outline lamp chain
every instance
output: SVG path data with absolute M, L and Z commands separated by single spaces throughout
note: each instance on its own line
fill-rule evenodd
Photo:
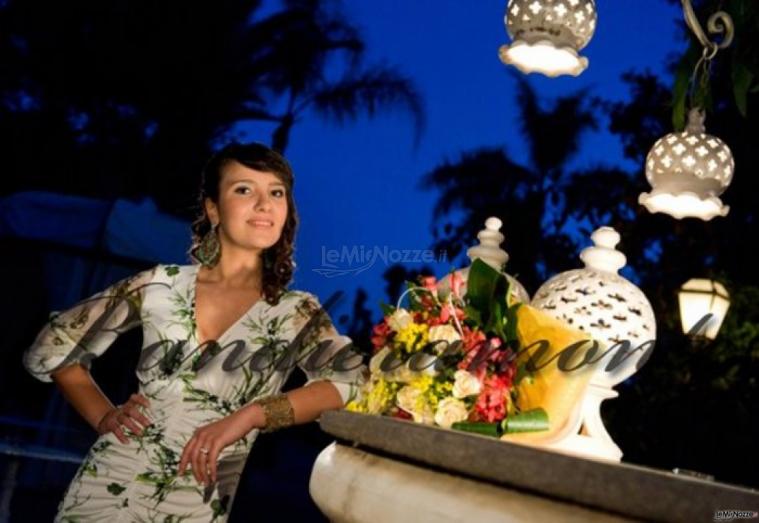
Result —
M 710 40 L 705 33 L 693 9 L 691 0 L 681 0 L 685 19 L 687 25 L 695 35 L 703 48 L 702 54 L 695 66 L 689 82 L 688 92 L 691 109 L 696 107 L 695 96 L 697 91 L 696 86 L 700 87 L 701 91 L 705 92 L 709 81 L 711 69 L 711 63 L 719 50 L 727 48 L 732 43 L 734 36 L 734 24 L 730 15 L 726 12 L 720 10 L 709 17 L 707 24 L 708 31 L 712 34 L 725 34 L 720 42 Z

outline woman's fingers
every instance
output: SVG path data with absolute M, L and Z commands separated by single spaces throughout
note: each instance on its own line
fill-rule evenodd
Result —
M 135 393 L 130 396 L 130 400 L 141 405 L 146 408 L 150 407 L 148 399 L 142 395 L 138 393 Z
M 119 422 L 115 422 L 114 427 L 112 431 L 117 438 L 118 438 L 121 443 L 128 444 L 129 442 L 128 438 L 127 438 L 122 429 L 120 424 L 117 423 Z
M 130 418 L 128 414 L 125 413 L 117 417 L 117 421 L 122 425 L 129 429 L 133 434 L 140 435 L 142 432 L 142 428 L 134 421 Z
M 208 478 L 211 483 L 215 483 L 217 474 L 217 462 L 219 451 L 216 445 L 210 448 L 210 451 L 207 457 L 207 461 L 206 466 L 207 466 Z
M 207 457 L 206 453 L 200 450 L 206 448 L 203 444 L 199 442 L 194 450 L 193 464 L 193 468 L 195 473 L 196 479 L 199 484 L 205 484 L 206 466 L 206 461 Z
M 181 477 L 186 470 L 188 465 L 191 465 L 191 461 L 193 449 L 196 442 L 195 438 L 191 438 L 187 443 L 184 448 L 181 456 L 178 468 L 178 473 Z
M 217 461 L 220 450 L 217 445 L 205 437 L 200 436 L 196 433 L 186 444 L 181 456 L 177 471 L 181 477 L 188 466 L 192 469 L 193 476 L 198 484 L 207 485 L 216 481 L 217 471 Z
M 124 412 L 129 416 L 141 424 L 145 427 L 148 427 L 152 423 L 147 417 L 142 414 L 134 404 L 129 404 L 124 407 Z

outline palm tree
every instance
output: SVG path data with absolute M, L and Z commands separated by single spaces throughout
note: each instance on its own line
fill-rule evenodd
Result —
M 372 117 L 382 110 L 402 109 L 413 117 L 417 141 L 423 128 L 425 116 L 421 97 L 410 80 L 392 67 L 380 64 L 364 66 L 365 45 L 357 29 L 346 20 L 334 2 L 314 0 L 286 0 L 285 10 L 257 24 L 255 30 L 275 43 L 263 63 L 267 65 L 258 82 L 267 90 L 266 102 L 270 105 L 278 104 L 284 107 L 277 115 L 263 115 L 262 119 L 276 120 L 277 124 L 272 136 L 272 146 L 282 152 L 287 148 L 292 127 L 310 108 L 320 116 L 341 123 L 365 113 Z
M 534 292 L 547 275 L 559 268 L 563 270 L 574 265 L 576 246 L 564 228 L 567 203 L 564 195 L 570 180 L 567 164 L 578 151 L 582 133 L 597 127 L 597 119 L 582 92 L 558 99 L 551 108 L 543 108 L 526 80 L 517 75 L 517 101 L 521 111 L 520 124 L 529 149 L 529 163 L 522 165 L 510 158 L 505 148 L 480 149 L 466 153 L 455 163 L 445 163 L 424 176 L 421 182 L 422 188 L 441 191 L 433 213 L 434 249 L 447 249 L 452 260 L 476 241 L 476 233 L 482 229 L 487 216 L 497 216 L 503 220 L 506 250 L 510 251 L 509 273 L 518 275 L 527 288 Z
M 421 130 L 423 115 L 420 98 L 410 81 L 389 67 L 361 68 L 364 44 L 357 30 L 344 19 L 337 3 L 321 0 L 284 2 L 283 10 L 265 18 L 259 16 L 261 0 L 217 3 L 189 2 L 158 3 L 141 0 L 55 2 L 51 0 L 8 0 L 0 9 L 0 56 L 5 72 L 0 78 L 0 139 L 9 147 L 5 172 L 10 174 L 3 192 L 34 188 L 89 195 L 104 198 L 152 196 L 166 209 L 188 217 L 193 211 L 198 174 L 215 143 L 229 138 L 236 124 L 246 120 L 269 120 L 278 126 L 272 142 L 284 151 L 293 124 L 309 108 L 338 119 L 395 107 L 408 108 Z M 347 71 L 337 80 L 329 80 L 326 69 L 339 66 L 343 57 Z M 288 100 L 281 114 L 274 108 L 280 99 Z

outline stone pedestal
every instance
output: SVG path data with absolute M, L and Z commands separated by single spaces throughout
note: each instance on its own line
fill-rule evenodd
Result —
M 406 521 L 415 523 L 448 521 L 561 522 L 632 521 L 712 522 L 718 510 L 759 510 L 759 494 L 754 490 L 627 464 L 582 458 L 480 436 L 383 417 L 362 415 L 345 411 L 323 413 L 320 422 L 322 429 L 339 439 L 320 454 L 313 468 L 310 485 L 311 495 L 324 514 L 335 522 Z

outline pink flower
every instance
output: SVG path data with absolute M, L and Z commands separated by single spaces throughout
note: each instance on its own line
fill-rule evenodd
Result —
M 450 284 L 451 292 L 457 297 L 461 298 L 461 288 L 463 284 L 463 280 L 458 272 L 452 272 L 450 275 Z
M 437 292 L 436 283 L 436 278 L 433 276 L 424 276 L 426 277 L 421 277 L 421 282 L 423 287 L 435 293 Z
M 461 287 L 464 283 L 464 279 L 461 276 L 458 271 L 451 272 L 451 291 L 456 298 L 461 298 Z
M 444 304 L 441 309 L 440 316 L 440 323 L 446 323 L 452 318 L 451 309 L 450 305 Z M 458 307 L 454 307 L 455 315 L 460 322 L 464 320 L 465 316 L 464 310 Z

